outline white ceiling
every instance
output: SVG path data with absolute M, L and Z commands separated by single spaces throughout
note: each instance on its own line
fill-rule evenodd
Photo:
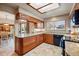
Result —
M 34 14 L 35 15 L 36 15 L 41 18 L 46 18 L 55 16 L 67 14 L 69 13 L 73 5 L 73 3 L 60 3 L 60 7 L 56 9 L 50 11 L 46 13 L 42 14 L 37 11 L 31 7 L 26 4 L 21 4 L 19 5 L 28 11 Z
M 50 11 L 46 13 L 42 14 L 37 11 L 25 3 L 17 3 L 13 4 L 6 4 L 13 7 L 14 7 L 18 6 L 21 7 L 26 10 L 26 11 L 31 13 L 43 19 L 46 18 L 56 16 L 67 14 L 69 13 L 73 5 L 73 3 L 60 3 L 60 7 L 56 9 Z

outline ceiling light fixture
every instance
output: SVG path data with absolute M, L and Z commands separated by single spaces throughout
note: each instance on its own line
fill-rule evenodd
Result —
M 60 7 L 59 3 L 28 3 L 30 4 L 26 4 L 28 5 L 37 11 L 41 13 L 45 13 L 52 10 L 56 9 Z
M 45 12 L 49 12 L 47 11 L 53 10 L 59 7 L 59 4 L 57 3 L 53 3 L 40 9 L 38 10 L 43 13 Z
M 8 24 L 3 24 L 6 25 L 10 25 Z
M 30 3 L 30 5 L 37 9 L 38 9 L 50 3 Z

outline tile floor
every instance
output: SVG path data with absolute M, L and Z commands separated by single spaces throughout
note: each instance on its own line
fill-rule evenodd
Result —
M 77 43 L 66 41 L 65 44 L 65 49 L 66 53 L 70 55 L 71 56 L 79 56 L 79 43 Z
M 0 56 L 8 56 L 13 54 L 14 52 L 14 39 L 11 39 L 11 38 L 7 40 L 3 40 L 1 41 L 0 50 Z
M 62 48 L 57 46 L 44 43 L 42 43 L 42 44 L 38 46 L 24 55 L 25 56 L 62 56 Z

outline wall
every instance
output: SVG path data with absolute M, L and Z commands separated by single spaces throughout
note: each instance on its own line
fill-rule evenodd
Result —
M 68 15 L 62 15 L 64 16 L 52 17 L 47 19 L 46 18 L 44 22 L 44 26 L 47 30 L 47 26 L 48 24 L 47 23 L 49 22 L 53 22 L 63 20 L 65 20 L 66 24 L 66 28 L 69 28 L 70 26 L 70 18 L 69 20 Z M 52 23 L 52 24 L 53 24 L 54 23 Z
M 45 19 L 44 23 L 46 28 L 48 22 L 53 22 L 62 20 L 66 20 L 67 18 L 67 16 L 61 16 L 59 17 L 53 17 L 46 19 Z
M 8 6 L 4 4 L 0 4 L 0 24 L 6 23 L 10 24 L 14 24 L 15 20 L 15 14 L 16 12 L 14 8 L 13 10 L 13 8 Z M 7 19 L 6 20 L 6 18 L 7 18 Z
M 15 15 L 12 14 L 4 11 L 0 11 L 0 24 L 8 23 L 9 24 L 14 24 L 15 20 Z
M 8 12 L 12 14 L 16 14 L 17 10 L 16 12 L 16 9 L 8 5 L 4 4 L 0 4 L 0 11 L 4 11 Z

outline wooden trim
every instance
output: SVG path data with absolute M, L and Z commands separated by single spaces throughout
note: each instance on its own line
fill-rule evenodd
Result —
M 29 19 L 34 17 L 27 15 L 26 15 L 22 13 L 17 13 L 16 16 L 16 20 L 20 19 L 24 19 L 29 21 Z M 36 18 L 35 19 L 38 21 L 43 22 L 43 21 Z
M 39 11 L 37 11 L 39 10 L 30 5 L 30 3 L 27 3 L 27 5 L 31 7 L 38 12 L 42 14 L 44 13 L 42 13 Z
M 31 5 L 29 4 L 31 3 L 26 3 L 27 5 L 31 7 L 38 12 L 42 14 L 46 13 L 47 12 L 43 12 L 43 13 L 38 10 L 42 8 L 43 8 L 53 3 L 49 3 L 37 9 L 35 8 Z

